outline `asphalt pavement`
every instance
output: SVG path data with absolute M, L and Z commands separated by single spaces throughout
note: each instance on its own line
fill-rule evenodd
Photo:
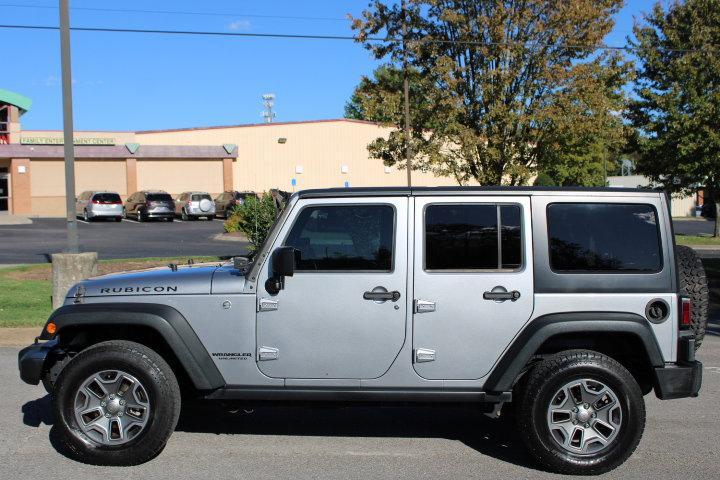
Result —
M 689 235 L 712 234 L 714 229 L 714 219 L 707 219 L 703 217 L 701 218 L 679 219 L 673 219 L 674 230 L 676 234 L 685 235 Z
M 528 457 L 518 432 L 507 424 L 487 418 L 478 412 L 467 408 L 431 407 L 259 407 L 252 413 L 232 413 L 222 410 L 219 404 L 203 404 L 184 408 L 178 428 L 161 454 L 150 462 L 134 467 L 99 467 L 80 464 L 57 452 L 49 398 L 41 387 L 25 385 L 18 377 L 16 360 L 17 348 L 2 347 L 0 354 L 0 476 L 7 479 L 40 478 L 67 479 L 91 478 L 114 479 L 143 478 L 180 480 L 193 478 L 338 479 L 424 478 L 437 479 L 501 478 L 524 479 L 562 478 L 540 470 Z M 720 337 L 708 337 L 697 355 L 705 366 L 703 387 L 699 398 L 668 401 L 657 400 L 653 394 L 647 396 L 647 426 L 638 450 L 625 464 L 603 478 L 662 479 L 718 479 L 717 440 L 720 434 Z
M 156 221 L 140 223 L 128 219 L 118 223 L 113 221 L 78 222 L 78 233 L 81 251 L 96 251 L 101 259 L 182 256 L 233 256 L 247 254 L 247 242 L 217 240 L 213 237 L 223 232 L 222 220 L 205 221 L 201 220 L 183 222 L 179 220 L 172 222 Z M 51 254 L 62 252 L 66 245 L 65 218 L 35 218 L 30 225 L 0 225 L 0 264 L 47 263 Z

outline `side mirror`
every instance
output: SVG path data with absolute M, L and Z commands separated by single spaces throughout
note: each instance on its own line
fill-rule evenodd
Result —
M 295 261 L 295 248 L 287 246 L 276 248 L 272 255 L 271 262 L 272 275 L 265 281 L 265 288 L 271 295 L 275 295 L 284 288 L 284 278 L 287 276 L 293 276 Z
M 272 268 L 273 276 L 278 277 L 293 276 L 295 264 L 295 248 L 288 246 L 278 247 L 273 253 L 272 258 Z

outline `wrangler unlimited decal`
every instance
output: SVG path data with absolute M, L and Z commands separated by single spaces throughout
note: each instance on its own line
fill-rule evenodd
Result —
M 123 287 L 101 288 L 100 291 L 101 294 L 119 293 L 152 293 L 173 292 L 177 292 L 178 288 L 177 286 L 153 286 L 155 287 L 147 286 L 138 286 L 134 287 Z

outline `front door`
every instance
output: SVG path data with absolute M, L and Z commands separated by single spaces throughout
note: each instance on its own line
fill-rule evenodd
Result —
M 0 169 L 0 212 L 7 212 L 9 208 L 9 173 L 6 172 L 6 169 Z
M 417 197 L 415 209 L 415 245 L 414 268 L 415 308 L 413 329 L 414 367 L 419 376 L 429 379 L 477 379 L 486 375 L 505 348 L 530 317 L 533 309 L 533 281 L 530 203 L 528 196 L 504 196 L 467 200 L 460 197 Z
M 301 199 L 295 206 L 276 243 L 295 247 L 297 251 L 294 276 L 285 278 L 284 288 L 276 295 L 269 294 L 264 287 L 269 268 L 264 266 L 258 281 L 257 345 L 259 370 L 271 377 L 306 379 L 366 379 L 379 377 L 392 365 L 405 340 L 407 267 L 407 197 L 394 197 L 385 199 Z

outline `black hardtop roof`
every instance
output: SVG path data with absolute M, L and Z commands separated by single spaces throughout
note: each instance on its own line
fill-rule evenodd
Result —
M 420 187 L 362 187 L 340 188 L 314 189 L 301 190 L 296 194 L 301 198 L 332 197 L 379 196 L 408 196 L 428 194 L 446 194 L 450 195 L 457 194 L 486 193 L 492 192 L 507 193 L 539 192 L 546 193 L 570 193 L 574 192 L 581 193 L 588 193 L 592 192 L 601 193 L 646 194 L 651 193 L 664 194 L 663 190 L 614 187 L 551 187 L 529 186 L 458 186 Z

